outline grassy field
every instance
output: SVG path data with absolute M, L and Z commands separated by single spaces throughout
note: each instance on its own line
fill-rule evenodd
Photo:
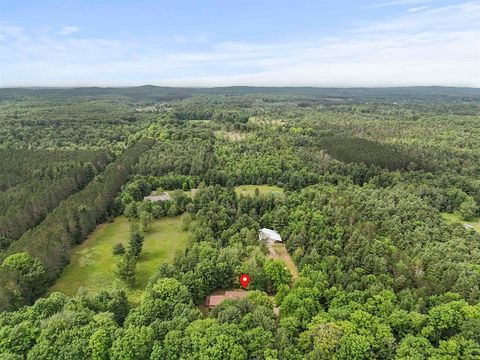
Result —
M 442 217 L 449 222 L 458 222 L 465 225 L 470 225 L 478 232 L 480 232 L 480 219 L 478 218 L 474 219 L 471 221 L 467 221 L 463 220 L 460 216 L 456 214 L 446 213 L 442 213 Z
M 255 194 L 255 189 L 258 188 L 261 195 L 269 194 L 271 193 L 277 195 L 283 195 L 284 193 L 283 189 L 277 186 L 263 185 L 240 185 L 235 188 L 235 193 L 236 191 L 237 195 L 252 196 Z
M 176 251 L 185 249 L 189 235 L 189 233 L 181 230 L 181 216 L 173 218 L 163 218 L 152 222 L 150 229 L 145 235 L 145 240 L 142 253 L 137 266 L 137 287 L 131 290 L 126 288 L 123 283 L 114 276 L 114 270 L 120 257 L 112 255 L 112 247 L 120 241 L 126 245 L 129 235 L 130 224 L 125 217 L 118 217 L 111 223 L 99 225 L 86 241 L 73 249 L 71 261 L 55 284 L 50 288 L 50 292 L 59 291 L 69 295 L 75 295 L 80 287 L 90 292 L 111 288 L 112 286 L 125 288 L 128 292 L 129 298 L 133 303 L 138 303 L 144 288 L 149 278 L 155 271 L 162 261 L 171 261 Z

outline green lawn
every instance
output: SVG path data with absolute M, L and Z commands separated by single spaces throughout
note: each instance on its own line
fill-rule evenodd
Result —
M 261 195 L 270 194 L 270 193 L 278 195 L 283 195 L 284 193 L 283 189 L 277 186 L 263 185 L 241 185 L 234 188 L 237 195 L 252 196 L 255 194 L 255 189 L 258 188 Z
M 478 218 L 468 221 L 463 220 L 459 215 L 450 213 L 442 213 L 442 217 L 449 222 L 455 223 L 456 222 L 466 225 L 467 224 L 473 226 L 473 227 L 476 231 L 480 232 L 480 219 Z
M 172 261 L 175 251 L 185 249 L 189 235 L 189 233 L 181 230 L 181 217 L 163 218 L 152 222 L 150 229 L 145 235 L 145 240 L 142 253 L 137 266 L 137 287 L 131 290 L 126 288 L 122 282 L 114 276 L 114 270 L 120 257 L 112 255 L 112 248 L 117 242 L 127 243 L 130 225 L 127 219 L 123 217 L 118 217 L 111 223 L 99 225 L 86 241 L 73 249 L 71 256 L 71 262 L 64 270 L 61 276 L 54 285 L 50 288 L 50 292 L 59 291 L 69 295 L 75 295 L 80 287 L 90 292 L 113 287 L 121 287 L 126 289 L 130 300 L 134 303 L 139 303 L 144 287 L 162 261 Z

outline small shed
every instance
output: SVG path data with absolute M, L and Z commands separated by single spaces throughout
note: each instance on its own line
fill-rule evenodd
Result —
M 279 233 L 271 229 L 266 228 L 262 228 L 259 232 L 259 239 L 264 242 L 268 244 L 279 243 L 283 242 Z

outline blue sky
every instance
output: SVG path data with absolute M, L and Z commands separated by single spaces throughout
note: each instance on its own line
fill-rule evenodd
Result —
M 280 86 L 394 86 L 427 85 L 480 86 L 480 1 L 416 0 L 329 1 L 325 0 L 243 0 L 237 1 L 215 0 L 126 1 L 46 0 L 40 1 L 0 0 L 0 86 L 121 86 L 151 84 L 181 86 L 265 85 Z

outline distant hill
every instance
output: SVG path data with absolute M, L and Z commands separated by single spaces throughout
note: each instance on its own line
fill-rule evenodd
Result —
M 159 101 L 168 101 L 187 98 L 197 94 L 225 95 L 229 96 L 242 95 L 283 95 L 306 96 L 310 98 L 333 99 L 353 101 L 407 101 L 417 100 L 440 101 L 451 100 L 456 101 L 469 100 L 480 101 L 480 88 L 448 87 L 433 86 L 417 87 L 360 88 L 328 88 L 306 87 L 262 87 L 240 86 L 205 88 L 194 88 L 168 87 L 149 85 L 134 87 L 91 87 L 69 88 L 0 88 L 0 100 L 6 100 L 24 97 L 39 97 L 55 99 L 76 96 L 88 97 L 117 96 L 126 97 L 136 101 L 142 100 Z

